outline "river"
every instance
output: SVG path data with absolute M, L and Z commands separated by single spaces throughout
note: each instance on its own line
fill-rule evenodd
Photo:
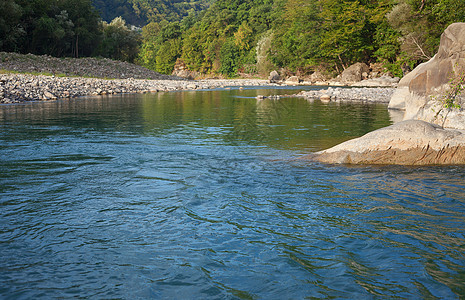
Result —
M 428 298 L 459 299 L 465 296 L 465 168 L 457 166 L 439 167 L 359 166 L 325 165 L 298 160 L 299 156 L 330 147 L 391 123 L 385 104 L 331 103 L 294 98 L 256 100 L 255 96 L 290 93 L 284 89 L 245 89 L 220 90 L 86 98 L 63 101 L 0 106 L 0 299 L 52 299 L 63 298 L 122 299 L 265 299 L 342 298 L 379 299 L 391 298 L 418 299 Z

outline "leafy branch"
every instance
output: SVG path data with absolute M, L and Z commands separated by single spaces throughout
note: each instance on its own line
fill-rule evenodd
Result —
M 460 95 L 465 89 L 465 71 L 460 71 L 457 76 L 453 76 L 449 81 L 449 87 L 445 93 L 439 96 L 436 100 L 440 102 L 440 108 L 436 113 L 435 120 L 444 109 L 448 110 L 444 118 L 444 122 L 449 111 L 453 109 L 462 109 Z

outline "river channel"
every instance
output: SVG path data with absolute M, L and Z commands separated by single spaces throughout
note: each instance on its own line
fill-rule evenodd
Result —
M 361 166 L 325 165 L 299 160 L 302 155 L 324 149 L 392 123 L 385 104 L 325 103 L 294 97 L 256 101 L 256 95 L 290 94 L 296 89 L 229 89 L 86 98 L 62 101 L 0 106 L 0 298 L 5 299 L 291 299 L 320 298 L 358 299 L 464 299 L 465 292 L 465 168 L 460 166 L 436 167 Z

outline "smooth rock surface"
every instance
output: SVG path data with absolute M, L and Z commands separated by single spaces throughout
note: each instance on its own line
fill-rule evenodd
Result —
M 460 130 L 447 130 L 440 127 L 423 121 L 413 120 L 398 123 L 369 133 L 359 138 L 347 141 L 332 148 L 325 150 L 303 157 L 305 159 L 326 163 L 369 164 L 426 165 L 446 165 L 465 164 L 465 132 Z

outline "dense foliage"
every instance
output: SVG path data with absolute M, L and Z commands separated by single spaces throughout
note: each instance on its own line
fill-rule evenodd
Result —
M 0 5 L 0 49 L 4 51 L 14 51 L 26 53 L 47 54 L 58 56 L 77 56 L 82 55 L 87 56 L 92 54 L 99 39 L 99 17 L 89 0 L 76 1 L 72 0 L 57 0 L 53 1 L 43 0 L 1 0 Z
M 150 22 L 159 22 L 163 20 L 174 21 L 178 21 L 189 14 L 195 11 L 200 11 L 206 9 L 212 0 L 127 0 L 92 0 L 93 4 L 97 8 L 101 15 L 103 20 L 108 22 L 120 16 L 130 24 L 138 26 L 142 26 Z
M 207 73 L 222 73 L 230 76 L 241 72 L 266 74 L 271 68 L 284 68 L 290 72 L 305 74 L 320 69 L 330 72 L 339 72 L 354 62 L 379 63 L 396 75 L 402 75 L 402 68 L 411 67 L 430 58 L 435 52 L 439 44 L 440 35 L 447 26 L 454 22 L 465 21 L 465 7 L 462 0 L 382 0 L 378 1 L 366 0 L 348 0 L 344 1 L 330 0 L 217 0 L 208 10 L 197 16 L 190 16 L 175 25 L 182 29 L 174 37 L 176 44 L 169 38 L 159 36 L 167 28 L 174 24 L 156 22 L 148 25 L 145 29 L 143 44 L 140 54 L 140 62 L 159 71 L 171 71 L 177 58 L 181 59 L 191 70 Z M 169 58 L 158 55 L 171 44 L 181 48 L 171 51 Z
M 152 22 L 144 28 L 144 40 L 140 55 L 141 63 L 149 67 L 155 66 L 157 71 L 162 71 L 160 64 L 168 71 L 172 70 L 177 59 L 181 59 L 190 69 L 204 73 L 219 72 L 230 75 L 234 75 L 238 72 L 248 72 L 252 73 L 256 71 L 256 45 L 261 35 L 272 28 L 272 20 L 277 11 L 274 7 L 274 1 L 270 0 L 231 1 L 217 0 L 209 9 L 198 15 L 191 14 L 179 22 L 168 23 L 164 22 Z M 160 56 L 167 44 L 171 44 L 173 39 L 177 40 L 176 44 L 180 48 L 172 51 L 170 56 Z
M 204 9 L 208 6 L 209 0 L 194 0 L 188 1 L 170 0 L 53 0 L 0 0 L 0 51 L 40 54 L 46 54 L 59 57 L 66 56 L 100 56 L 132 62 L 137 57 L 141 40 L 141 32 L 131 25 L 144 25 L 148 21 L 155 21 L 182 19 L 182 17 L 199 10 Z M 101 22 L 101 16 L 106 20 Z
M 106 22 L 110 22 L 116 18 L 121 17 L 130 24 L 137 26 L 143 26 L 146 24 L 147 20 L 145 16 L 137 13 L 134 9 L 132 1 L 128 0 L 92 0 L 92 3 L 99 13 L 102 19 Z
M 12 51 L 59 56 L 72 56 L 95 55 L 136 62 L 163 73 L 171 73 L 177 62 L 193 71 L 204 73 L 221 73 L 231 77 L 242 73 L 266 75 L 273 68 L 281 68 L 290 73 L 308 74 L 316 70 L 335 74 L 355 62 L 379 63 L 396 75 L 402 75 L 402 70 L 409 68 L 432 57 L 437 50 L 441 33 L 451 22 L 465 22 L 465 6 L 461 0 L 284 0 L 93 0 L 9 0 L 1 0 L 0 5 L 0 51 Z M 132 25 L 148 24 L 140 30 L 126 24 L 125 20 Z M 105 21 L 101 21 L 92 3 L 97 7 Z
M 141 37 L 139 32 L 130 28 L 122 17 L 117 17 L 109 23 L 105 22 L 102 22 L 102 26 L 103 38 L 95 53 L 100 56 L 111 58 L 117 60 L 133 62 L 138 54 Z

